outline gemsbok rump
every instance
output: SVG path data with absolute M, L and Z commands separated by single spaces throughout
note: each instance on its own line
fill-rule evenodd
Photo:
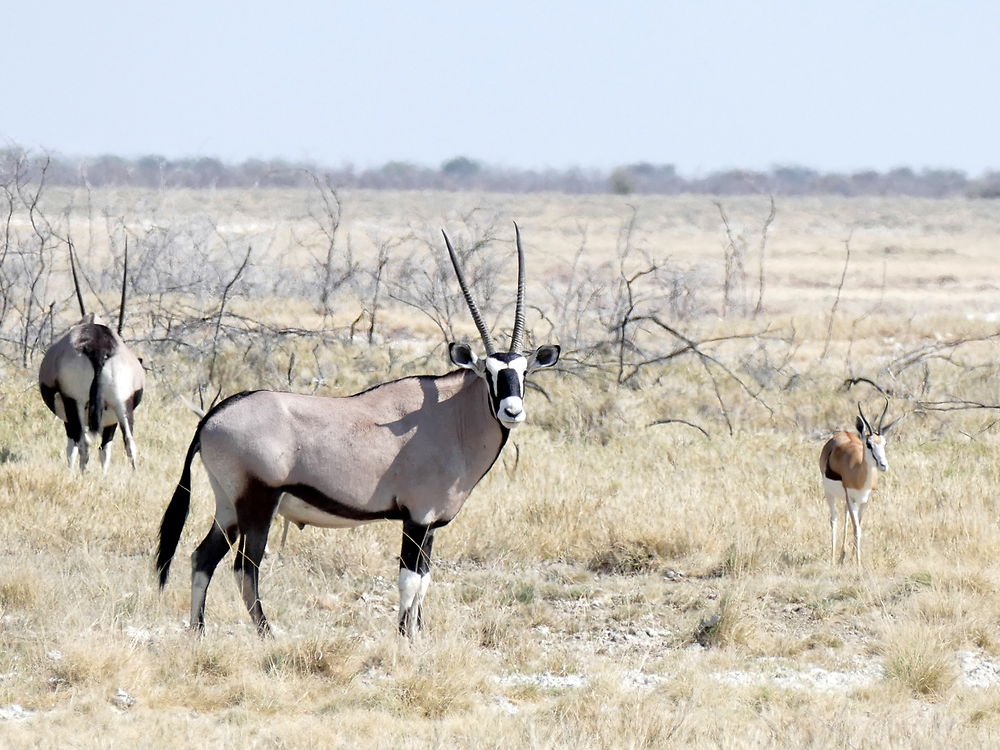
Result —
M 380 520 L 403 521 L 399 576 L 398 631 L 411 639 L 422 626 L 421 607 L 430 583 L 430 558 L 435 531 L 455 518 L 472 490 L 497 460 L 511 430 L 525 422 L 524 395 L 526 374 L 557 364 L 561 348 L 550 344 L 522 353 L 524 330 L 524 255 L 515 223 L 518 272 L 516 305 L 509 351 L 498 352 L 469 290 L 457 257 L 446 234 L 444 238 L 460 286 L 483 343 L 487 357 L 479 358 L 467 344 L 450 343 L 449 358 L 459 369 L 440 376 L 417 376 L 384 383 L 352 396 L 336 398 L 269 391 L 243 392 L 218 403 L 199 423 L 186 456 L 180 480 L 161 522 L 157 563 L 161 589 L 165 583 L 190 505 L 191 462 L 198 451 L 216 499 L 215 518 L 208 533 L 192 555 L 191 628 L 203 630 L 207 589 L 216 566 L 231 547 L 235 549 L 234 571 L 238 588 L 260 635 L 271 632 L 258 595 L 259 569 L 274 514 L 279 513 L 294 524 L 338 528 Z
M 39 386 L 42 398 L 47 407 L 63 421 L 67 438 L 66 457 L 70 469 L 78 453 L 81 472 L 86 469 L 91 445 L 100 439 L 100 454 L 103 471 L 107 471 L 110 459 L 110 444 L 117 427 L 121 427 L 126 451 L 134 470 L 136 463 L 136 449 L 133 436 L 134 412 L 143 395 L 145 375 L 141 362 L 127 347 L 120 335 L 124 319 L 128 268 L 126 239 L 123 279 L 117 331 L 107 326 L 93 313 L 86 313 L 76 271 L 72 243 L 69 252 L 74 285 L 82 319 L 50 346 L 43 357 L 39 370 Z
M 898 421 L 898 419 L 883 427 L 883 423 L 889 404 L 887 400 L 878 422 L 878 427 L 874 429 L 865 417 L 859 402 L 856 423 L 857 434 L 845 431 L 836 432 L 823 447 L 819 460 L 825 494 L 830 511 L 831 545 L 831 561 L 843 563 L 846 550 L 847 522 L 849 517 L 854 531 L 856 564 L 861 565 L 861 522 L 872 492 L 877 486 L 879 472 L 889 469 L 885 452 L 885 436 Z M 839 560 L 836 555 L 837 533 L 837 505 L 842 502 L 846 505 Z

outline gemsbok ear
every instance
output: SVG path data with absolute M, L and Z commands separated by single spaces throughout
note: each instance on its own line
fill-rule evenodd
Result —
M 558 361 L 562 348 L 558 345 L 543 345 L 537 349 L 529 356 L 528 371 L 554 366 Z
M 468 344 L 452 343 L 449 346 L 449 355 L 452 363 L 462 368 L 471 370 L 479 374 L 483 369 L 482 363 Z

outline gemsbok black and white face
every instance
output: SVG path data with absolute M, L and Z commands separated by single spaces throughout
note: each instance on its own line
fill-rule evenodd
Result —
M 510 431 L 525 422 L 527 416 L 524 405 L 525 382 L 527 375 L 539 369 L 554 366 L 559 358 L 559 347 L 555 345 L 545 345 L 526 355 L 512 352 L 492 354 L 483 359 L 478 358 L 467 344 L 452 344 L 449 349 L 452 362 L 458 366 L 472 371 L 485 380 L 489 390 L 491 410 L 501 424 Z

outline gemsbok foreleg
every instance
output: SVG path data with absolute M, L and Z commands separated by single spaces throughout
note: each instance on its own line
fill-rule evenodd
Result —
M 417 631 L 422 628 L 422 603 L 430 584 L 430 563 L 434 532 L 433 527 L 418 524 L 404 520 L 400 560 L 400 568 L 398 585 L 400 598 L 398 627 L 400 634 L 413 639 Z

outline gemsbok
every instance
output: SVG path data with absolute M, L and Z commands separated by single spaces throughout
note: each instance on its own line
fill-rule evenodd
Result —
M 230 548 L 235 550 L 234 571 L 238 588 L 260 636 L 271 632 L 258 595 L 259 571 L 270 527 L 276 512 L 298 526 L 348 527 L 379 520 L 402 520 L 402 541 L 400 554 L 398 632 L 412 639 L 422 626 L 421 608 L 430 583 L 431 548 L 436 530 L 453 520 L 478 482 L 491 469 L 512 430 L 525 422 L 524 394 L 526 374 L 557 364 L 561 347 L 549 344 L 523 353 L 525 269 L 519 231 L 515 223 L 515 242 L 518 262 L 517 295 L 509 351 L 498 351 L 465 281 L 458 258 L 446 234 L 444 239 L 462 292 L 485 347 L 486 358 L 479 358 L 466 343 L 450 343 L 449 356 L 458 369 L 439 376 L 415 376 L 384 383 L 352 396 L 328 397 L 269 391 L 241 392 L 219 403 L 200 421 L 188 450 L 179 482 L 161 522 L 157 562 L 160 588 L 164 585 L 190 506 L 191 462 L 198 451 L 216 499 L 215 517 L 209 531 L 192 555 L 191 628 L 203 632 L 206 595 L 215 568 Z
M 47 407 L 63 421 L 67 438 L 66 457 L 70 470 L 78 453 L 81 472 L 86 469 L 91 445 L 99 439 L 102 468 L 106 473 L 110 460 L 110 445 L 117 428 L 121 427 L 126 451 L 134 470 L 136 466 L 136 449 L 133 436 L 134 412 L 143 395 L 145 375 L 142 363 L 129 349 L 121 338 L 125 309 L 128 266 L 126 241 L 123 278 L 117 331 L 107 326 L 93 313 L 86 313 L 77 275 L 72 244 L 69 245 L 70 261 L 75 290 L 82 319 L 50 346 L 43 357 L 39 370 L 39 386 L 42 398 Z
M 898 421 L 898 419 L 883 427 L 883 423 L 889 404 L 887 400 L 878 422 L 878 427 L 874 429 L 865 417 L 859 402 L 856 423 L 857 434 L 845 431 L 836 432 L 822 448 L 819 461 L 824 489 L 830 512 L 831 544 L 831 562 L 843 563 L 846 550 L 847 522 L 849 517 L 854 531 L 856 564 L 861 565 L 861 522 L 872 492 L 877 486 L 879 472 L 889 469 L 885 452 L 885 436 Z M 837 530 L 837 506 L 841 501 L 845 504 L 845 512 L 839 560 L 836 556 Z

